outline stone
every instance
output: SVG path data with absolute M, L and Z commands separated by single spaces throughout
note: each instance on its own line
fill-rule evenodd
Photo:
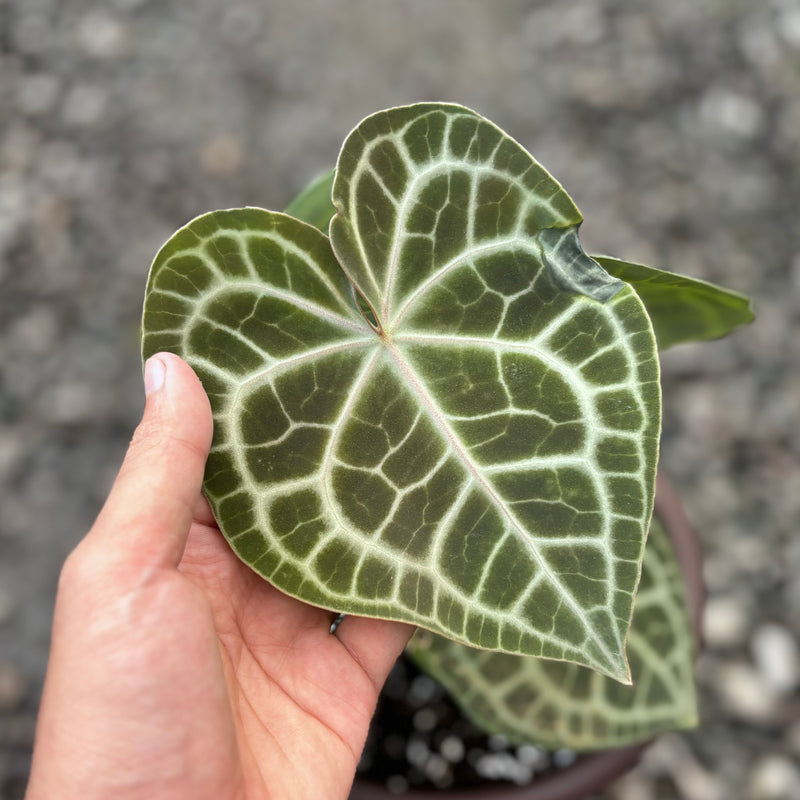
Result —
M 634 770 L 626 775 L 615 783 L 608 791 L 610 797 L 614 800 L 658 800 L 653 782 L 639 771 Z
M 787 5 L 781 12 L 778 17 L 776 28 L 781 38 L 791 47 L 800 50 L 800 7 L 796 6 L 791 6 Z
M 733 647 L 746 643 L 749 625 L 749 613 L 743 601 L 737 596 L 728 595 L 726 596 L 713 596 L 707 601 L 703 618 L 703 633 L 706 643 L 711 647 Z
M 386 787 L 389 792 L 394 794 L 401 795 L 405 794 L 409 787 L 407 779 L 403 776 L 398 774 L 390 776 L 386 781 Z
M 106 11 L 92 10 L 81 19 L 77 27 L 76 34 L 77 43 L 86 55 L 100 59 L 114 59 L 122 57 L 130 52 L 132 43 L 130 33 L 125 25 Z
M 453 735 L 449 735 L 444 738 L 439 746 L 439 751 L 442 757 L 451 763 L 455 763 L 459 762 L 464 758 L 465 752 L 465 746 L 463 741 L 459 738 Z
M 244 162 L 244 151 L 242 141 L 237 137 L 228 133 L 222 133 L 214 136 L 205 143 L 200 154 L 200 162 L 204 170 L 211 175 L 221 176 L 229 176 L 235 173 Z
M 730 714 L 755 723 L 766 723 L 774 720 L 776 712 L 776 693 L 753 666 L 743 661 L 726 662 L 719 666 L 716 680 L 713 686 L 719 694 Z
M 105 91 L 97 86 L 86 84 L 78 84 L 70 89 L 64 99 L 61 113 L 64 120 L 68 125 L 89 127 L 94 126 L 102 121 L 107 107 L 107 96 Z
M 32 307 L 15 321 L 11 327 L 9 334 L 16 350 L 31 356 L 46 356 L 55 345 L 58 334 L 58 323 L 53 308 L 47 305 L 41 304 Z
M 642 763 L 645 770 L 654 775 L 667 773 L 680 791 L 680 796 L 686 800 L 729 800 L 722 781 L 697 760 L 682 737 L 676 734 L 668 734 L 661 737 L 644 754 Z
M 79 381 L 67 380 L 47 388 L 41 395 L 40 402 L 43 415 L 51 424 L 61 426 L 79 425 L 88 422 L 97 412 L 97 401 L 91 386 Z
M 795 636 L 783 626 L 773 623 L 767 623 L 758 627 L 751 638 L 751 648 L 756 665 L 761 676 L 765 683 L 776 692 L 783 695 L 791 694 L 800 684 L 800 650 Z
M 15 27 L 14 34 L 14 44 L 20 52 L 31 55 L 38 54 L 46 50 L 48 46 L 48 42 L 52 42 L 54 34 L 52 27 L 45 15 L 34 11 L 22 14 Z
M 760 105 L 750 96 L 721 86 L 711 86 L 701 99 L 698 111 L 702 124 L 710 130 L 726 133 L 738 138 L 749 139 L 755 137 L 760 131 L 764 123 L 764 113 Z
M 247 45 L 257 39 L 262 31 L 263 21 L 255 7 L 239 3 L 230 5 L 224 12 L 220 27 L 223 36 L 237 46 Z
M 30 115 L 39 115 L 44 114 L 52 110 L 59 95 L 60 83 L 57 76 L 45 73 L 38 73 L 24 77 L 19 89 L 18 100 L 20 111 Z
M 18 708 L 25 696 L 27 689 L 27 683 L 24 673 L 14 664 L 10 662 L 0 662 L 0 711 L 12 711 Z
M 16 121 L 8 126 L 5 137 L 0 145 L 0 168 L 13 172 L 23 172 L 27 170 L 37 155 L 41 140 L 39 132 L 31 125 L 20 121 Z M 0 62 L 0 70 L 3 66 Z
M 761 758 L 754 766 L 751 772 L 748 789 L 751 800 L 800 800 L 800 768 L 785 756 L 771 754 Z

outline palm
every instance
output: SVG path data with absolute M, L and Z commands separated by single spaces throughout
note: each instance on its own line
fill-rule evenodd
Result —
M 348 619 L 342 624 L 341 638 L 328 632 L 335 614 L 306 605 L 279 592 L 236 559 L 207 514 L 201 513 L 193 525 L 179 569 L 206 598 L 199 598 L 200 623 L 209 610 L 219 647 L 206 640 L 205 657 L 222 664 L 221 675 L 227 690 L 207 711 L 217 718 L 204 720 L 209 735 L 218 739 L 213 749 L 227 756 L 216 761 L 220 772 L 205 784 L 218 783 L 220 791 L 258 797 L 346 797 L 365 738 L 379 689 L 390 665 L 410 633 L 406 626 L 374 620 Z
M 329 632 L 333 614 L 284 596 L 239 562 L 217 529 L 207 503 L 197 501 L 213 428 L 208 399 L 186 363 L 164 352 L 148 362 L 151 392 L 144 415 L 108 500 L 91 530 L 69 557 L 61 573 L 49 665 L 43 695 L 27 798 L 147 800 L 258 800 L 346 798 L 381 684 L 411 632 L 409 627 L 396 623 L 348 617 L 333 637 Z

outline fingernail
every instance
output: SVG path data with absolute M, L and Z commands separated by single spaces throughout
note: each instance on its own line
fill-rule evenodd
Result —
M 166 364 L 160 359 L 154 356 L 146 360 L 144 373 L 145 393 L 147 397 L 152 393 L 162 388 L 166 375 Z

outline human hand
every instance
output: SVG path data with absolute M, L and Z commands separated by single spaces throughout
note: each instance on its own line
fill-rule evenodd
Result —
M 333 613 L 309 606 L 279 592 L 238 560 L 221 535 L 200 489 L 212 432 L 211 412 L 205 392 L 189 367 L 174 355 L 160 354 L 148 361 L 145 380 L 148 393 L 144 415 L 106 504 L 90 532 L 67 559 L 59 582 L 49 663 L 38 724 L 27 800 L 169 799 L 347 798 L 381 685 L 413 629 L 400 623 L 349 617 L 330 635 Z

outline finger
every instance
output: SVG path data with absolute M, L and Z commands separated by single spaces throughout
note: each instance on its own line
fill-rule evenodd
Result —
M 210 505 L 205 496 L 200 495 L 197 499 L 194 509 L 193 516 L 193 521 L 201 525 L 208 526 L 216 526 L 216 520 Z
M 336 628 L 335 634 L 355 660 L 369 677 L 378 693 L 386 680 L 393 664 L 402 652 L 408 641 L 415 630 L 414 626 L 398 622 L 360 617 L 346 616 Z
M 145 369 L 146 406 L 142 420 L 136 431 L 110 495 L 89 536 L 94 542 L 116 550 L 126 560 L 144 562 L 151 566 L 176 566 L 180 560 L 190 525 L 198 505 L 205 464 L 212 438 L 212 418 L 209 402 L 201 384 L 189 366 L 174 354 L 161 353 L 148 359 Z

